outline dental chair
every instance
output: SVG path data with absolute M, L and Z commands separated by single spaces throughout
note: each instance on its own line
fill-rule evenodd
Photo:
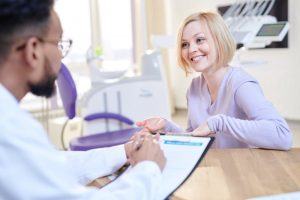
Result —
M 129 128 L 118 130 L 99 133 L 88 135 L 83 134 L 83 136 L 76 138 L 71 139 L 69 146 L 70 150 L 77 151 L 83 151 L 96 148 L 107 147 L 126 143 L 134 133 L 141 129 L 134 127 L 134 122 L 130 119 L 122 115 L 114 113 L 108 112 L 102 112 L 100 113 L 94 113 L 84 117 L 82 121 L 105 120 L 109 120 L 113 119 L 125 124 L 129 125 Z M 57 79 L 57 83 L 59 91 L 63 105 L 64 110 L 68 118 L 63 128 L 61 136 L 63 148 L 67 150 L 64 139 L 64 130 L 70 120 L 74 118 L 76 114 L 76 110 L 77 92 L 75 83 L 70 72 L 62 62 L 60 71 Z

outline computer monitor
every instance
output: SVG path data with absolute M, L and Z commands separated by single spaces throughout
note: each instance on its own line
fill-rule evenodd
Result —
M 287 33 L 289 28 L 289 26 L 288 22 L 276 22 L 278 23 L 263 24 L 260 29 L 257 33 L 256 36 L 255 41 L 273 41 L 271 42 L 278 41 L 282 41 L 284 37 Z

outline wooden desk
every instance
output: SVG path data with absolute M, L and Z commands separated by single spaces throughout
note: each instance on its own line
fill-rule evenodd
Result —
M 257 149 L 210 149 L 198 167 L 185 183 L 174 193 L 171 199 L 176 200 L 191 200 L 228 199 L 232 200 L 239 199 L 244 199 L 257 196 L 276 194 L 289 192 L 300 191 L 300 147 L 286 152 L 282 151 L 265 150 Z

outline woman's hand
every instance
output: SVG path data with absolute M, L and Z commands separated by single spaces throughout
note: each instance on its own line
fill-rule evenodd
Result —
M 192 136 L 200 136 L 198 137 L 209 136 L 215 134 L 214 132 L 210 130 L 207 123 L 205 123 L 201 125 L 193 131 L 191 133 Z
M 162 118 L 158 117 L 153 117 L 155 118 L 150 118 L 142 121 L 136 122 L 136 125 L 140 127 L 144 127 L 143 128 L 148 130 L 149 131 L 154 133 L 159 132 L 163 132 L 166 124 L 166 120 Z

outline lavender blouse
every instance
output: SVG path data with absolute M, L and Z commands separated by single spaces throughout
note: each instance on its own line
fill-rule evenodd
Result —
M 213 146 L 217 148 L 262 148 L 288 150 L 292 145 L 292 135 L 286 122 L 279 114 L 271 103 L 267 101 L 257 80 L 255 79 L 239 67 L 229 67 L 221 83 L 216 100 L 212 104 L 206 81 L 202 75 L 193 79 L 187 93 L 188 111 L 188 126 L 186 131 L 191 131 L 195 129 L 203 123 L 207 122 L 210 130 L 216 132 L 215 139 Z M 164 131 L 171 132 L 183 132 L 182 128 L 178 127 L 175 123 L 168 121 Z

